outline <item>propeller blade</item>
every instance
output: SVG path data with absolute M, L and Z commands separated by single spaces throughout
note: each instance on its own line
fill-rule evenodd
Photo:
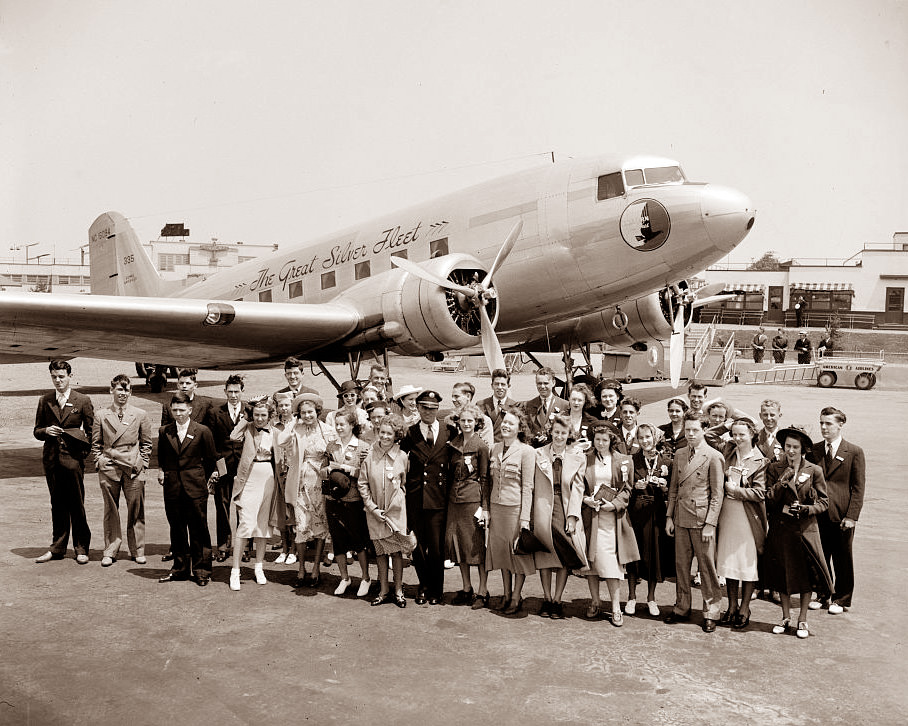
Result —
M 482 282 L 483 289 L 487 290 L 491 285 L 492 278 L 510 253 L 513 248 L 522 229 L 523 224 L 522 220 L 518 220 L 507 237 L 504 243 L 500 249 L 488 273 Z
M 670 340 L 670 381 L 673 388 L 677 389 L 680 383 L 681 372 L 684 356 L 684 308 L 680 305 L 674 321 L 673 331 Z
M 470 298 L 475 298 L 477 294 L 475 289 L 470 287 L 462 286 L 440 277 L 411 261 L 401 257 L 393 256 L 390 262 L 411 274 L 446 289 L 460 293 Z
M 716 302 L 720 302 L 737 296 L 736 291 L 708 296 L 704 298 L 697 298 L 693 304 L 693 308 L 699 308 Z
M 501 347 L 485 306 L 480 306 L 481 324 L 481 337 L 483 350 L 490 373 L 496 369 L 505 368 L 505 362 Z

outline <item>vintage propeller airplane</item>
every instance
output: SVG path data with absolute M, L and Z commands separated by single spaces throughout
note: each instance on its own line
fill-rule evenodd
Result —
M 716 298 L 696 299 L 685 279 L 717 261 L 739 244 L 754 224 L 755 212 L 748 197 L 731 188 L 688 181 L 676 161 L 659 157 L 614 155 L 565 161 L 504 176 L 217 273 L 195 283 L 162 280 L 125 217 L 113 211 L 100 215 L 89 228 L 92 295 L 0 292 L 0 362 L 11 363 L 78 357 L 166 361 L 170 365 L 228 369 L 263 367 L 293 355 L 319 363 L 347 361 L 353 369 L 366 351 L 424 356 L 437 361 L 445 351 L 473 352 L 481 347 L 490 368 L 503 366 L 502 350 L 551 351 L 598 342 L 644 350 L 655 341 L 670 339 L 671 384 L 678 385 L 683 354 L 683 336 L 693 308 Z

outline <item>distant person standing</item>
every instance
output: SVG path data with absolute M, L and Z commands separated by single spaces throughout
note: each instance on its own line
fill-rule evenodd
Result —
M 823 338 L 819 342 L 817 346 L 817 353 L 818 357 L 823 357 L 827 355 L 832 351 L 834 344 L 832 334 L 829 328 L 826 328 Z
M 771 343 L 771 347 L 774 361 L 777 364 L 784 364 L 786 356 L 788 344 L 788 340 L 784 333 L 784 329 L 779 328 L 776 336 L 774 336 Z
M 812 354 L 812 345 L 809 339 L 807 330 L 800 330 L 799 337 L 795 342 L 793 347 L 797 355 L 797 360 L 798 364 L 808 364 L 811 362 Z
M 803 295 L 798 297 L 794 307 L 796 316 L 796 324 L 799 328 L 803 325 L 806 318 L 806 312 L 808 305 Z
M 145 564 L 145 521 L 144 506 L 145 484 L 141 476 L 148 466 L 153 444 L 152 424 L 145 411 L 129 404 L 131 392 L 130 378 L 122 373 L 111 380 L 112 405 L 97 412 L 92 431 L 92 455 L 97 467 L 104 508 L 104 550 L 101 564 L 106 567 L 115 563 L 122 541 L 122 533 L 119 514 L 120 491 L 125 496 L 127 510 L 127 542 L 131 557 L 139 564 Z
M 70 364 L 63 360 L 52 360 L 48 366 L 55 391 L 44 394 L 39 401 L 33 433 L 36 439 L 44 441 L 42 463 L 50 495 L 52 515 L 52 544 L 47 552 L 36 559 L 37 564 L 64 558 L 71 531 L 77 563 L 87 565 L 90 539 L 91 535 L 84 508 L 84 461 L 90 449 L 89 438 L 94 424 L 94 413 L 91 401 L 88 397 L 71 389 L 72 371 Z
M 768 342 L 768 338 L 765 333 L 764 328 L 761 326 L 753 337 L 751 344 L 754 362 L 758 363 L 762 363 L 764 358 L 766 346 Z

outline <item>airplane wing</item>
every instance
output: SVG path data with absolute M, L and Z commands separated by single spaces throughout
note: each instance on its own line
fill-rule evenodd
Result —
M 290 304 L 216 300 L 11 292 L 1 292 L 0 297 L 0 362 L 10 363 L 77 357 L 159 362 L 203 368 L 223 368 L 271 362 L 293 355 L 304 355 L 344 338 L 359 328 L 362 318 L 354 308 L 343 304 Z

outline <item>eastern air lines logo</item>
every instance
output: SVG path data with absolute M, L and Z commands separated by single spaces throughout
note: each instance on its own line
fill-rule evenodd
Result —
M 641 251 L 650 251 L 660 248 L 668 239 L 671 227 L 671 220 L 665 207 L 658 201 L 651 199 L 641 199 L 628 206 L 623 213 L 620 220 L 620 231 L 625 242 L 634 249 Z

